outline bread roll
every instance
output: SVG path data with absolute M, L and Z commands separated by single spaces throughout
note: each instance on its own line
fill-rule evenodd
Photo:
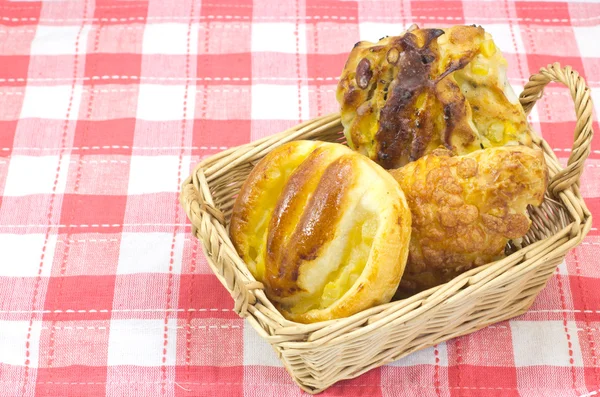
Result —
M 337 98 L 341 106 L 342 123 L 350 147 L 369 157 L 387 169 L 398 168 L 442 146 L 458 154 L 464 154 L 484 148 L 514 144 L 531 145 L 531 138 L 525 114 L 506 77 L 507 63 L 488 32 L 474 25 L 437 29 L 419 29 L 416 25 L 400 36 L 383 38 L 377 43 L 363 41 L 356 44 L 349 56 L 338 85 Z
M 546 188 L 547 178 L 546 164 L 541 150 L 520 146 L 508 146 L 480 150 L 467 155 L 451 157 L 449 151 L 439 150 L 390 173 L 398 181 L 406 196 L 412 215 L 412 234 L 408 261 L 399 291 L 404 296 L 444 283 L 461 273 L 474 267 L 502 258 L 508 240 L 520 238 L 528 232 L 531 222 L 526 213 L 527 205 L 541 205 Z
M 404 195 L 392 176 L 370 160 L 340 144 L 306 141 L 295 141 L 274 150 L 258 163 L 243 186 L 234 205 L 230 226 L 230 236 L 239 254 L 257 280 L 264 282 L 266 294 L 286 318 L 298 322 L 307 323 L 344 317 L 390 300 L 395 293 L 405 265 L 410 237 L 411 216 Z

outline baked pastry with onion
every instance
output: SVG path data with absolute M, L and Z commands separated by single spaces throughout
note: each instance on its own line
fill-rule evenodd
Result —
M 399 296 L 406 296 L 447 282 L 464 271 L 503 258 L 507 241 L 523 237 L 529 230 L 531 223 L 526 211 L 528 205 L 538 206 L 542 203 L 547 183 L 547 170 L 542 151 L 522 146 L 508 146 L 485 149 L 461 156 L 452 156 L 449 151 L 442 149 L 434 152 L 391 172 L 405 193 L 412 215 L 412 230 L 408 261 L 399 289 Z
M 267 296 L 287 319 L 307 323 L 345 317 L 376 305 L 390 301 L 396 291 L 405 266 L 411 229 L 411 217 L 405 197 L 398 184 L 388 172 L 365 157 L 340 144 L 308 141 L 295 141 L 273 150 L 257 164 L 242 187 L 234 205 L 230 226 L 230 235 L 237 251 L 257 280 L 263 282 Z
M 531 139 L 525 114 L 506 77 L 507 62 L 487 32 L 481 26 L 458 26 L 442 29 L 421 29 L 414 25 L 401 36 L 383 38 L 377 43 L 363 41 L 356 44 L 350 54 L 341 76 L 337 91 L 337 98 L 341 106 L 342 123 L 349 146 L 372 159 L 387 169 L 397 168 L 417 159 L 441 146 L 459 155 L 485 148 L 512 144 L 531 145 Z

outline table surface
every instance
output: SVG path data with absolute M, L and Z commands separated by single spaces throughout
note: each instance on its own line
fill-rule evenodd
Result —
M 211 272 L 177 200 L 179 185 L 199 160 L 225 149 L 274 133 L 312 117 L 336 111 L 335 87 L 348 51 L 356 41 L 397 34 L 412 23 L 430 27 L 477 23 L 490 31 L 509 62 L 509 79 L 518 93 L 530 75 L 554 60 L 571 66 L 585 76 L 600 107 L 600 4 L 592 2 L 454 2 L 418 1 L 348 2 L 305 0 L 287 2 L 216 0 L 170 2 L 164 1 L 97 1 L 0 3 L 0 396 L 134 395 L 154 396 L 247 395 L 294 396 L 303 394 L 292 381 L 267 343 L 232 311 L 233 301 Z M 329 389 L 324 395 L 455 396 L 482 395 L 571 396 L 600 394 L 600 235 L 597 222 L 583 243 L 571 252 L 527 314 L 417 353 Z M 568 158 L 575 122 L 572 102 L 566 89 L 551 85 L 529 119 L 565 163 Z M 593 213 L 600 215 L 600 139 L 595 139 L 580 189 Z

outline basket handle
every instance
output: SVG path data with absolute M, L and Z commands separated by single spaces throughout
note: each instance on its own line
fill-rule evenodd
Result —
M 593 135 L 592 124 L 592 103 L 590 95 L 590 90 L 581 76 L 569 66 L 562 68 L 558 62 L 540 69 L 539 73 L 531 76 L 520 96 L 520 101 L 526 113 L 529 114 L 536 101 L 541 98 L 545 86 L 550 82 L 560 82 L 569 88 L 574 102 L 577 121 L 575 126 L 573 148 L 566 168 L 556 173 L 549 182 L 548 189 L 555 195 L 567 189 L 573 185 L 579 185 L 579 181 L 584 168 L 584 163 L 591 151 L 591 140 Z M 546 149 L 552 152 L 550 146 Z

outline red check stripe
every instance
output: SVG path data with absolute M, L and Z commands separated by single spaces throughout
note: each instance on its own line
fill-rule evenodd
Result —
M 73 2 L 7 2 L 0 4 L 0 396 L 88 395 L 225 395 L 302 395 L 266 343 L 232 311 L 233 302 L 211 271 L 177 200 L 179 185 L 198 161 L 217 152 L 274 133 L 309 118 L 336 111 L 335 86 L 349 50 L 355 42 L 396 34 L 412 23 L 428 26 L 481 23 L 491 33 L 509 61 L 508 79 L 518 90 L 540 67 L 555 61 L 571 65 L 587 79 L 596 103 L 600 103 L 600 3 L 519 1 L 475 2 L 297 0 L 292 2 L 214 0 L 206 1 L 97 1 Z M 323 395 L 513 396 L 592 395 L 600 394 L 600 285 L 598 220 L 586 240 L 569 254 L 527 314 L 412 355 L 329 388 Z M 565 164 L 571 150 L 575 118 L 569 92 L 562 87 L 550 86 L 530 119 Z M 580 188 L 593 215 L 600 215 L 600 145 L 595 138 Z M 594 128 L 598 129 L 596 104 Z

